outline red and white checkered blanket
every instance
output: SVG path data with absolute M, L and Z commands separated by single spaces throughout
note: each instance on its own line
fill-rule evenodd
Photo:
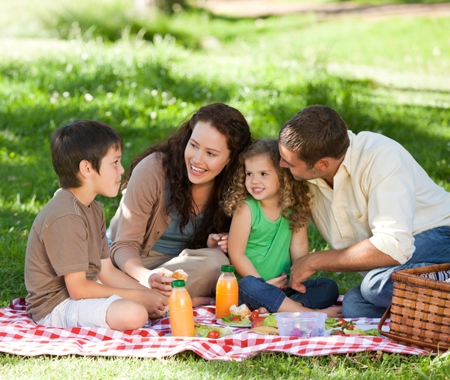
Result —
M 27 313 L 25 299 L 14 299 L 8 308 L 0 309 L 0 352 L 24 356 L 48 355 L 66 355 L 73 354 L 89 356 L 109 356 L 155 358 L 171 356 L 184 351 L 189 350 L 208 360 L 244 360 L 262 351 L 284 352 L 300 356 L 318 356 L 366 351 L 377 351 L 406 354 L 428 354 L 427 351 L 394 343 L 383 337 L 359 336 L 336 336 L 318 337 L 306 339 L 263 335 L 252 332 L 247 328 L 235 328 L 232 335 L 218 339 L 198 338 L 184 338 L 165 336 L 170 333 L 169 319 L 165 318 L 149 323 L 142 329 L 122 332 L 99 328 L 65 328 L 47 327 L 35 324 Z M 216 325 L 214 306 L 195 308 L 195 321 L 202 324 Z M 353 319 L 354 323 L 377 326 L 378 320 L 365 318 Z

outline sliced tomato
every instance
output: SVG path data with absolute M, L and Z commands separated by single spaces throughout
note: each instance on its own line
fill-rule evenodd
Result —
M 230 319 L 231 322 L 242 322 L 242 317 L 236 316 L 232 316 Z
M 346 325 L 348 324 L 348 320 L 347 322 L 344 318 L 339 318 L 338 321 L 339 326 L 341 326 L 341 327 Z
M 216 330 L 214 330 L 210 331 L 207 335 L 207 338 L 217 339 L 220 338 L 220 332 Z

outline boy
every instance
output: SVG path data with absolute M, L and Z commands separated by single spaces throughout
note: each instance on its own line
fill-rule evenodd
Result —
M 113 266 L 109 257 L 109 248 L 105 234 L 106 228 L 104 215 L 100 206 L 94 199 L 98 194 L 109 197 L 117 196 L 124 170 L 120 162 L 123 145 L 123 140 L 117 131 L 105 123 L 88 120 L 78 120 L 58 129 L 53 133 L 50 144 L 53 165 L 61 186 L 35 219 L 28 240 L 25 264 L 25 282 L 28 293 L 26 299 L 28 303 L 27 309 L 36 323 L 49 326 L 66 327 L 99 327 L 117 330 L 129 330 L 142 327 L 150 317 L 155 318 L 164 315 L 168 301 L 163 295 L 145 287 Z

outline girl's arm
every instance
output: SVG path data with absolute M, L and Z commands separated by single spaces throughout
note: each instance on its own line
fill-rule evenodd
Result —
M 295 232 L 293 232 L 290 245 L 290 253 L 292 264 L 299 258 L 308 254 L 309 252 L 309 248 L 307 232 L 307 227 L 306 225 L 299 230 Z
M 247 243 L 251 228 L 251 212 L 249 207 L 247 204 L 243 203 L 236 211 L 232 219 L 228 239 L 228 252 L 231 262 L 235 267 L 237 273 L 243 277 L 251 275 L 255 277 L 261 277 L 248 257 L 245 255 Z

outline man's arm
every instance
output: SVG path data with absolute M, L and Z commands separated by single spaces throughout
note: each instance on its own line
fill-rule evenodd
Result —
M 347 248 L 340 250 L 331 250 L 315 252 L 299 258 L 294 262 L 291 268 L 291 287 L 300 292 L 304 291 L 304 286 L 300 283 L 306 280 L 318 270 L 337 272 L 348 272 L 365 271 L 384 266 L 395 266 L 401 264 L 388 255 L 379 250 L 371 243 L 368 238 Z

